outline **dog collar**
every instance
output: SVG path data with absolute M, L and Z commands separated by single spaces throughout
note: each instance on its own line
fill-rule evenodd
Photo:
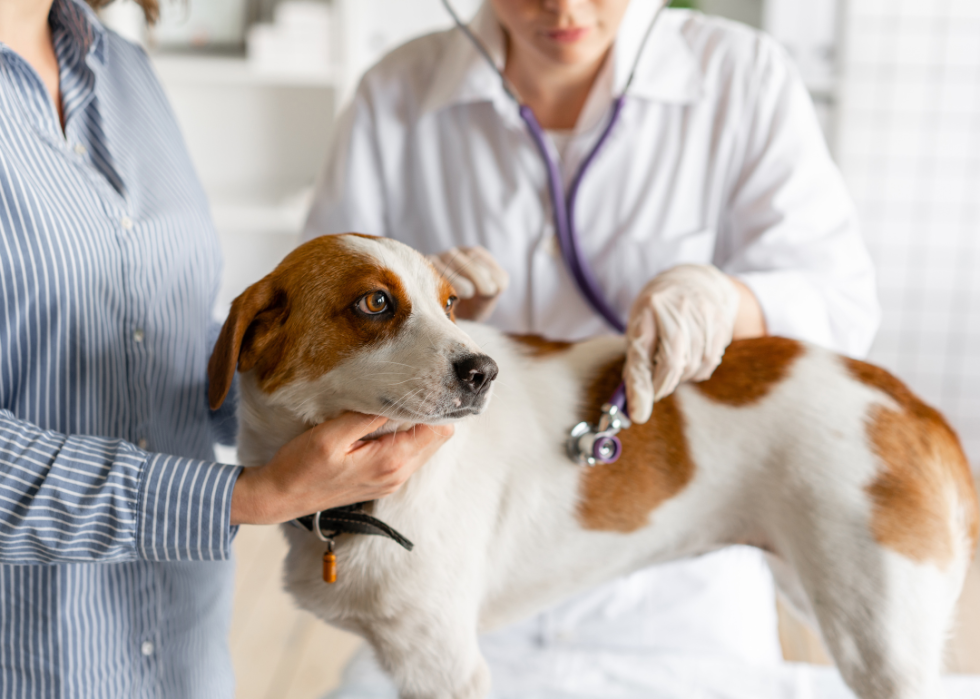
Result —
M 335 508 L 297 518 L 293 522 L 311 532 L 316 533 L 322 539 L 331 539 L 340 534 L 346 533 L 384 536 L 394 541 L 410 552 L 415 545 L 399 532 L 382 521 L 364 512 L 363 506 L 367 503 L 360 503 L 352 505 Z M 314 532 L 315 521 L 319 526 L 319 532 Z
M 415 545 L 397 531 L 380 520 L 366 513 L 362 508 L 366 503 L 357 504 L 325 510 L 291 520 L 294 525 L 316 534 L 327 545 L 323 558 L 323 580 L 327 583 L 334 583 L 337 579 L 337 560 L 334 550 L 334 538 L 342 533 L 377 535 L 390 538 L 410 552 Z

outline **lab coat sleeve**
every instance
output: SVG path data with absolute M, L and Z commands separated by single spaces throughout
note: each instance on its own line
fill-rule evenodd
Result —
M 341 113 L 336 124 L 323 169 L 317 182 L 314 199 L 302 236 L 304 242 L 321 235 L 352 232 L 383 236 L 388 234 L 386 223 L 386 202 L 382 173 L 382 165 L 375 128 L 373 105 L 363 81 L 352 101 Z
M 754 293 L 763 310 L 769 333 L 807 340 L 853 356 L 863 356 L 869 349 L 880 318 L 873 266 L 859 230 L 856 214 L 840 173 L 829 155 L 810 97 L 796 71 L 775 42 L 765 39 L 759 42 L 759 70 L 749 92 L 741 128 L 741 152 L 735 155 L 730 196 L 716 263 L 728 273 L 743 281 Z

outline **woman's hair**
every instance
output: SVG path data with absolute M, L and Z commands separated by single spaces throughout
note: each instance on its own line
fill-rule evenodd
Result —
M 159 0 L 134 0 L 143 10 L 146 20 L 148 24 L 154 24 L 159 16 Z M 114 0 L 87 0 L 88 4 L 94 9 L 98 9 L 109 4 Z

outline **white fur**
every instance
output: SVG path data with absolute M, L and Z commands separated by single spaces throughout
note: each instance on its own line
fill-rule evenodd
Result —
M 936 699 L 944 634 L 971 555 L 964 545 L 948 569 L 916 563 L 878 545 L 869 532 L 870 504 L 865 489 L 879 471 L 864 430 L 868 407 L 891 399 L 851 379 L 837 356 L 812 347 L 792 365 L 790 375 L 757 404 L 733 407 L 714 402 L 687 384 L 676 390 L 696 471 L 686 488 L 651 513 L 649 525 L 630 535 L 584 530 L 577 517 L 581 470 L 564 456 L 563 437 L 579 417 L 584 382 L 597 368 L 625 351 L 620 338 L 599 338 L 546 358 L 532 359 L 506 336 L 481 325 L 450 323 L 437 302 L 435 273 L 412 251 L 390 241 L 354 240 L 354 244 L 395 271 L 411 294 L 414 315 L 394 343 L 362 353 L 315 381 L 298 381 L 265 395 L 247 373 L 242 376 L 240 455 L 249 464 L 265 463 L 291 436 L 343 410 L 387 413 L 407 425 L 441 413 L 453 396 L 445 378 L 459 352 L 487 352 L 500 366 L 493 399 L 482 413 L 457 422 L 455 435 L 399 492 L 374 504 L 374 514 L 415 541 L 413 553 L 381 537 L 344 535 L 337 540 L 339 582 L 329 586 L 321 580 L 322 544 L 313 534 L 288 526 L 287 586 L 300 605 L 328 622 L 365 636 L 406 699 L 480 699 L 489 691 L 489 674 L 477 648 L 477 633 L 521 618 L 587 588 L 648 565 L 748 540 L 771 551 L 777 582 L 798 609 L 816 620 L 847 682 L 862 699 Z

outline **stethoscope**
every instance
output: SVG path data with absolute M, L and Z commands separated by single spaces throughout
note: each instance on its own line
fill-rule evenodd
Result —
M 579 247 L 575 229 L 573 212 L 578 190 L 584 174 L 595 158 L 618 121 L 631 83 L 644 48 L 660 15 L 670 0 L 664 0 L 651 20 L 644 35 L 622 93 L 614 99 L 608 122 L 592 149 L 584 159 L 573 179 L 566 198 L 559 167 L 550 154 L 544 132 L 530 107 L 521 103 L 515 92 L 483 44 L 460 19 L 448 0 L 441 0 L 458 29 L 463 32 L 501 80 L 504 91 L 518 106 L 520 116 L 537 148 L 546 167 L 557 238 L 563 259 L 585 299 L 619 333 L 625 332 L 625 324 L 606 300 Z M 590 466 L 617 461 L 622 451 L 622 446 L 617 434 L 631 425 L 627 413 L 625 385 L 621 383 L 612 396 L 602 407 L 599 424 L 581 422 L 571 429 L 566 445 L 569 457 L 577 463 Z

